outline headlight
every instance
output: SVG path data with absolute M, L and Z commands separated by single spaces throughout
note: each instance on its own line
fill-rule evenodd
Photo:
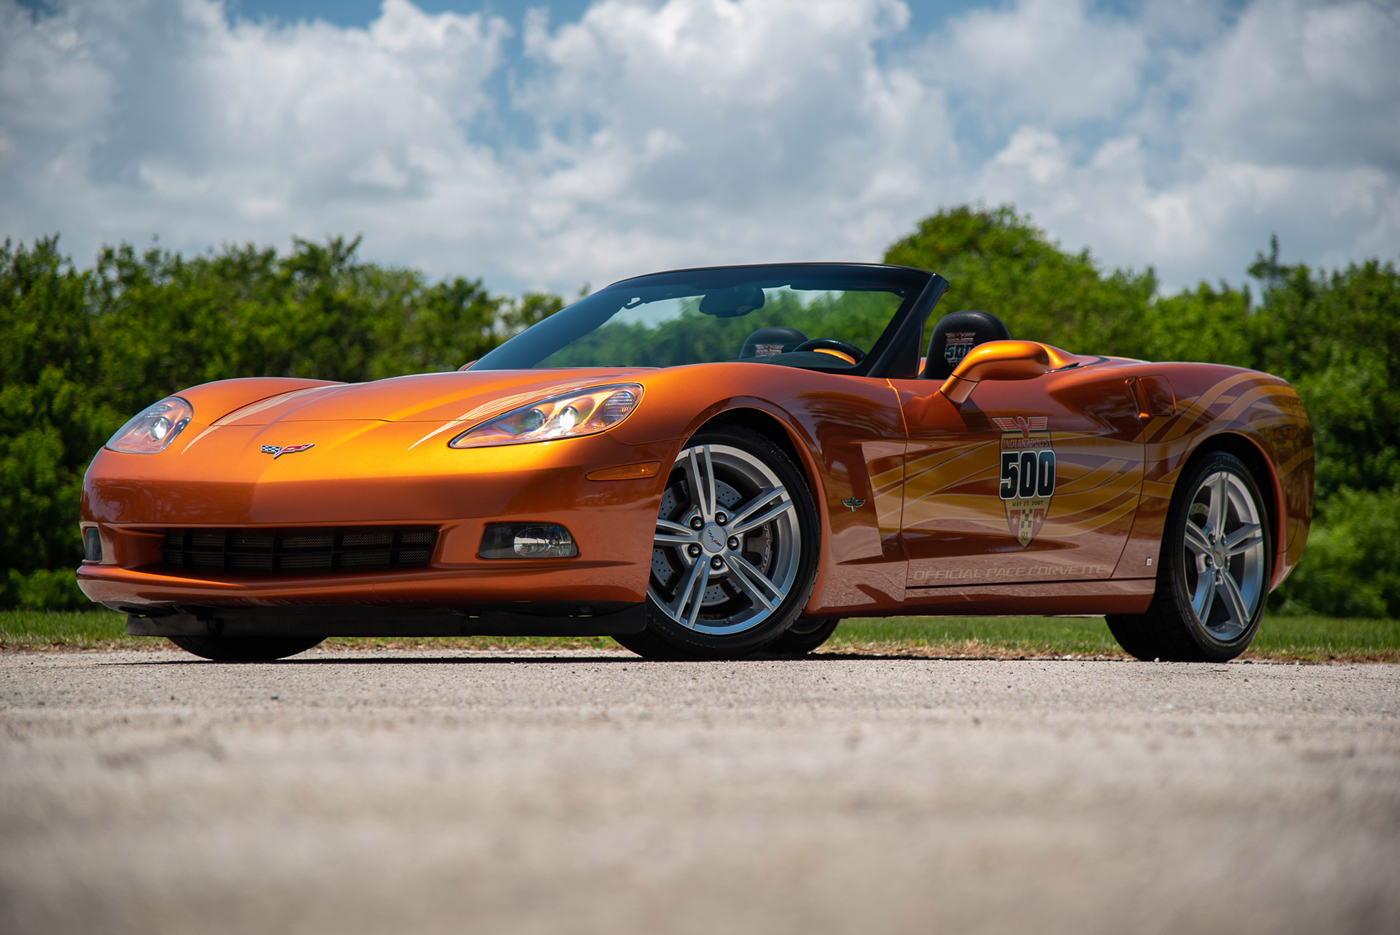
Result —
M 192 406 L 182 398 L 172 396 L 155 403 L 128 421 L 108 440 L 106 447 L 119 452 L 147 454 L 160 452 L 168 446 L 189 422 L 193 414 Z
M 597 387 L 551 398 L 512 411 L 481 424 L 459 435 L 449 443 L 449 447 L 466 448 L 526 443 L 596 434 L 618 424 L 633 411 L 642 394 L 642 387 L 636 383 Z

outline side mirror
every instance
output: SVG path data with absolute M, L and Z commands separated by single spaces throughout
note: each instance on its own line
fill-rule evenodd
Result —
M 1016 380 L 1033 379 L 1051 370 L 1050 354 L 1046 346 L 1031 341 L 1003 340 L 988 342 L 975 347 L 967 354 L 940 388 L 940 392 L 951 401 L 959 404 L 966 401 L 979 382 L 986 380 Z

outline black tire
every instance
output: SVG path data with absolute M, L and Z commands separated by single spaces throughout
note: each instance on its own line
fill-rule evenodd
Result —
M 648 659 L 733 659 L 769 648 L 798 620 L 814 586 L 820 547 L 820 530 L 815 506 L 802 473 L 779 447 L 755 431 L 737 425 L 704 429 L 687 441 L 669 475 L 658 516 L 648 596 L 648 624 L 645 632 L 617 637 L 618 642 Z
M 613 639 L 628 650 L 650 661 L 682 661 L 699 659 L 704 657 L 685 652 L 648 630 L 638 633 L 619 635 L 613 635 Z
M 1142 660 L 1223 662 L 1236 657 L 1251 644 L 1262 618 L 1272 571 L 1273 551 L 1267 511 L 1257 483 L 1242 460 L 1225 452 L 1209 452 L 1186 469 L 1174 492 L 1165 527 L 1154 597 L 1144 615 L 1107 615 L 1110 630 L 1125 651 Z
M 177 646 L 195 655 L 218 662 L 254 662 L 271 661 L 299 654 L 319 644 L 323 637 L 255 637 L 210 635 L 206 636 L 172 636 L 167 638 Z
M 784 655 L 804 655 L 813 651 L 825 643 L 831 636 L 842 618 L 800 618 L 767 648 L 766 652 Z

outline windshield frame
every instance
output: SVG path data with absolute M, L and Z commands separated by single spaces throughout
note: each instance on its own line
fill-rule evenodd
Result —
M 906 266 L 857 263 L 780 263 L 693 268 L 660 272 L 619 280 L 579 301 L 584 302 L 609 294 L 616 295 L 636 286 L 652 290 L 672 286 L 683 287 L 694 286 L 697 276 L 705 277 L 707 290 L 739 284 L 809 282 L 824 279 L 864 280 L 898 286 L 905 290 L 905 297 L 864 359 L 854 366 L 823 366 L 821 362 L 790 363 L 771 358 L 760 361 L 766 365 L 784 365 L 812 371 L 856 376 L 901 377 L 917 373 L 923 324 L 948 285 L 944 278 L 928 271 Z M 567 328 L 572 321 L 564 317 L 576 302 L 513 337 L 486 354 L 473 365 L 471 370 L 535 369 L 535 363 L 526 364 L 540 335 L 536 328 L 548 332 Z M 621 308 L 602 321 L 568 340 L 573 341 L 608 322 Z M 525 337 L 535 331 L 535 341 Z

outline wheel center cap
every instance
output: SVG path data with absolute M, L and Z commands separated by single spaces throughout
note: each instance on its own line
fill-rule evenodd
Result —
M 723 529 L 716 524 L 710 524 L 702 529 L 700 535 L 700 543 L 705 551 L 712 554 L 716 554 L 724 550 L 727 538 Z

